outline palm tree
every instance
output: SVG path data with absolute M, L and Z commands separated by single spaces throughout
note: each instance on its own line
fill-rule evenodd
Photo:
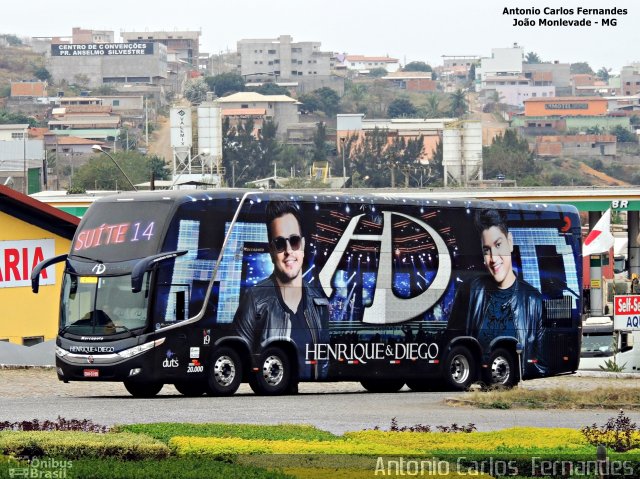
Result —
M 450 101 L 450 108 L 449 113 L 453 116 L 460 117 L 467 113 L 468 109 L 468 103 L 465 92 L 461 89 L 457 89 L 454 93 L 451 94 Z
M 542 63 L 542 61 L 538 54 L 534 52 L 528 52 L 525 57 L 525 63 L 530 64 L 535 64 Z
M 428 118 L 437 118 L 441 115 L 440 108 L 440 99 L 437 95 L 432 93 L 427 97 L 425 107 L 424 105 L 425 116 Z

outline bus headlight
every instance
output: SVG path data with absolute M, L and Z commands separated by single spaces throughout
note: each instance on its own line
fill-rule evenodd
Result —
M 127 359 L 136 356 L 164 343 L 165 337 L 160 339 L 156 340 L 124 350 L 117 353 L 116 354 L 122 358 Z
M 56 356 L 61 358 L 69 354 L 69 351 L 67 351 L 63 349 L 58 346 L 56 346 Z

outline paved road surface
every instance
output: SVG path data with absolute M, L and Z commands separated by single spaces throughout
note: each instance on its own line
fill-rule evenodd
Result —
M 0 420 L 54 419 L 59 415 L 66 418 L 88 418 L 100 424 L 147 422 L 232 422 L 266 424 L 289 423 L 310 424 L 335 433 L 376 427 L 388 428 L 391 418 L 396 417 L 400 425 L 426 424 L 433 425 L 465 424 L 472 422 L 482 431 L 518 426 L 555 426 L 576 428 L 596 422 L 600 424 L 618 412 L 609 410 L 489 410 L 449 406 L 444 403 L 445 397 L 464 397 L 464 393 L 417 393 L 406 391 L 394 394 L 369 394 L 357 383 L 301 384 L 298 396 L 258 397 L 245 385 L 232 398 L 188 398 L 180 396 L 172 386 L 165 386 L 157 399 L 132 399 L 122 385 L 117 383 L 62 383 L 57 381 L 53 370 L 0 370 Z M 597 385 L 611 387 L 628 387 L 637 385 L 637 380 L 621 380 L 563 377 L 522 383 L 527 388 L 560 386 L 587 391 Z M 640 422 L 640 411 L 628 414 L 635 422 Z

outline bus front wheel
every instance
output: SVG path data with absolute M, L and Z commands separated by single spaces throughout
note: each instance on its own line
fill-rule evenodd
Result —
M 138 398 L 151 398 L 157 395 L 163 387 L 163 383 L 151 382 L 136 382 L 124 381 L 124 385 L 127 390 L 133 397 Z
M 501 386 L 509 388 L 517 384 L 518 380 L 518 372 L 514 355 L 507 350 L 502 348 L 498 348 L 491 353 L 488 367 L 485 373 L 485 382 L 490 386 Z
M 209 370 L 207 378 L 208 393 L 213 396 L 229 396 L 234 394 L 237 390 L 242 380 L 242 368 L 241 361 L 237 353 L 233 349 L 226 347 L 221 347 L 215 351 L 211 359 Z
M 286 393 L 289 389 L 291 381 L 291 365 L 290 360 L 285 351 L 278 347 L 269 347 L 262 353 L 259 365 L 259 370 L 250 376 L 250 386 L 255 393 L 261 395 L 277 395 Z
M 452 389 L 458 391 L 462 391 L 467 390 L 476 379 L 476 362 L 470 351 L 465 346 L 455 346 L 449 353 L 444 365 L 444 378 L 448 386 Z

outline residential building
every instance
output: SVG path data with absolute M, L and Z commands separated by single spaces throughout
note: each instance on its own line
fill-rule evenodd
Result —
M 175 53 L 178 59 L 188 63 L 192 67 L 197 70 L 200 56 L 199 46 L 201 31 L 121 31 L 120 33 L 124 42 L 129 43 L 145 43 L 150 42 L 165 45 L 167 53 Z
M 76 44 L 106 43 L 114 43 L 114 31 L 110 30 L 99 30 L 83 29 L 79 27 L 72 27 L 72 36 L 71 43 Z
M 256 120 L 262 117 L 262 121 L 266 120 L 273 121 L 278 125 L 277 135 L 279 139 L 286 139 L 288 128 L 299 124 L 298 102 L 294 99 L 285 95 L 264 95 L 254 92 L 241 92 L 224 97 L 216 99 L 215 103 L 221 107 L 223 116 L 234 117 L 238 122 L 244 115 L 245 119 L 251 117 Z
M 410 91 L 436 91 L 438 85 L 437 81 L 433 80 L 431 72 L 398 72 L 391 73 L 381 78 L 381 79 L 389 82 L 398 89 Z
M 400 65 L 399 60 L 395 58 L 391 58 L 387 56 L 381 57 L 358 55 L 346 55 L 344 62 L 348 70 L 353 70 L 359 72 L 357 73 L 365 74 L 374 69 L 378 68 L 382 68 L 391 73 L 396 72 L 400 70 Z
M 524 49 L 515 44 L 510 48 L 496 48 L 492 49 L 491 57 L 480 59 L 480 67 L 476 69 L 476 77 L 477 91 L 485 88 L 484 82 L 486 78 L 491 78 L 499 76 L 514 76 L 518 77 L 522 75 L 523 69 Z
M 565 135 L 563 136 L 537 136 L 534 149 L 535 154 L 540 157 L 554 157 L 615 156 L 617 141 L 615 135 Z
M 555 86 L 556 96 L 566 96 L 571 95 L 571 81 L 570 64 L 556 61 L 552 63 L 523 63 L 522 68 L 523 75 L 531 80 L 533 86 Z
M 30 193 L 41 191 L 43 180 L 43 161 L 45 157 L 44 148 L 44 143 L 42 139 L 30 139 L 28 133 L 28 125 L 0 125 L 0 184 L 6 184 L 19 191 Z
M 0 141 L 22 140 L 23 138 L 27 138 L 27 133 L 29 128 L 29 124 L 0 124 Z
M 39 81 L 22 81 L 20 82 L 11 82 L 11 86 L 10 97 L 13 99 L 30 99 L 47 96 L 47 83 Z
M 623 67 L 620 74 L 620 94 L 627 96 L 640 94 L 640 63 L 635 63 L 631 65 Z
M 329 77 L 331 73 L 330 66 L 332 53 L 320 51 L 321 42 L 293 42 L 293 38 L 289 35 L 282 35 L 274 39 L 242 39 L 237 42 L 237 49 L 239 57 L 239 65 L 240 73 L 248 83 L 270 81 L 289 80 L 303 81 L 308 77 Z

